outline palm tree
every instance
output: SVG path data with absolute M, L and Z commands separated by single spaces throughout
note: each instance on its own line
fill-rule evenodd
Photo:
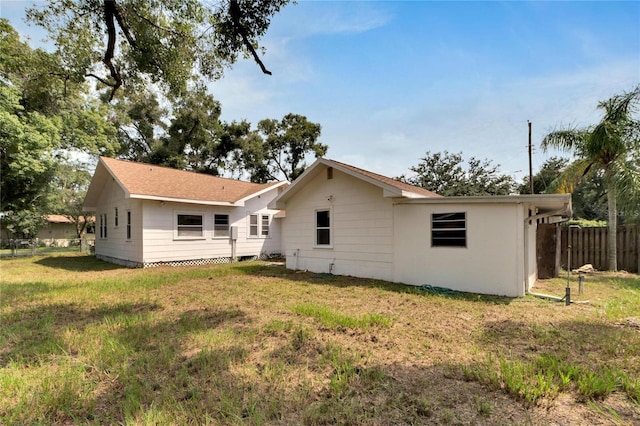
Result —
M 608 256 L 608 270 L 617 271 L 616 235 L 617 223 L 617 198 L 625 200 L 637 200 L 640 192 L 640 171 L 637 160 L 640 155 L 640 121 L 634 120 L 633 116 L 640 102 L 640 84 L 634 90 L 615 96 L 598 104 L 598 108 L 604 110 L 604 116 L 597 125 L 584 128 L 568 128 L 550 132 L 542 141 L 543 150 L 554 148 L 574 153 L 576 160 L 557 178 L 556 187 L 563 188 L 565 192 L 570 192 L 576 182 L 592 170 L 602 172 L 607 190 L 608 218 L 608 236 L 607 240 Z

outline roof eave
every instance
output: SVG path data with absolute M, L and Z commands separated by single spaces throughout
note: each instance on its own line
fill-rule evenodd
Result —
M 244 203 L 248 200 L 268 192 L 276 188 L 278 188 L 284 185 L 288 184 L 288 182 L 286 181 L 279 181 L 267 187 L 263 188 L 260 190 L 250 194 L 234 202 L 234 205 L 244 205 Z
M 200 200 L 158 196 L 149 195 L 141 194 L 128 194 L 126 198 L 146 200 L 166 202 L 171 202 L 187 204 L 211 205 L 220 206 L 244 206 L 244 201 L 240 203 L 238 202 L 220 201 Z

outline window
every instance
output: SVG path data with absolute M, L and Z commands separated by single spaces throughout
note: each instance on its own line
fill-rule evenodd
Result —
M 103 239 L 107 238 L 107 215 L 105 214 L 100 214 L 99 217 L 99 227 L 100 231 L 99 236 L 102 240 Z
M 213 237 L 229 237 L 229 214 L 214 214 L 214 230 Z
M 466 247 L 466 212 L 456 212 L 454 213 L 432 213 L 432 234 L 431 243 L 433 247 Z
M 262 221 L 261 226 L 262 224 L 261 231 L 261 235 L 264 237 L 268 237 L 269 235 L 269 216 L 267 215 L 262 215 Z
M 117 227 L 118 227 L 118 210 L 117 206 L 114 210 L 114 226 Z
M 256 214 L 252 214 L 250 215 L 249 226 L 249 236 L 252 237 L 257 237 L 258 235 L 258 215 Z
M 270 235 L 270 215 L 249 214 L 249 227 L 248 234 L 250 238 L 255 238 L 259 237 L 264 238 L 268 238 Z
M 331 238 L 330 215 L 330 210 L 316 210 L 316 237 L 315 244 L 318 246 L 331 246 Z
M 126 236 L 127 240 L 130 240 L 131 238 L 131 211 L 127 211 L 126 222 Z
M 203 237 L 203 215 L 199 214 L 177 214 L 177 237 Z

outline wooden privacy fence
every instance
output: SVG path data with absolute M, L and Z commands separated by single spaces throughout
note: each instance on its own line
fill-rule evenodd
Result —
M 575 269 L 585 264 L 592 264 L 596 270 L 606 270 L 608 266 L 607 255 L 607 242 L 608 228 L 604 227 L 582 228 L 575 228 L 561 227 L 561 250 L 560 261 L 564 269 L 567 265 L 568 244 L 571 244 L 571 268 Z M 623 226 L 617 228 L 617 269 L 637 273 L 639 268 L 640 238 L 640 226 Z

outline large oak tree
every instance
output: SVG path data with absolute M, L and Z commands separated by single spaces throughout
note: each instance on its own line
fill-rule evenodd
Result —
M 184 92 L 190 79 L 196 75 L 214 79 L 219 78 L 226 67 L 235 62 L 240 54 L 250 55 L 265 74 L 270 74 L 258 54 L 258 41 L 266 32 L 274 16 L 289 0 L 226 0 L 215 2 L 199 0 L 49 0 L 45 6 L 37 5 L 29 9 L 27 16 L 33 22 L 46 29 L 57 48 L 59 56 L 66 67 L 66 77 L 74 82 L 90 77 L 99 82 L 101 87 L 106 89 L 107 100 L 112 100 L 120 86 L 134 87 L 149 81 L 160 84 L 172 94 L 180 94 Z

